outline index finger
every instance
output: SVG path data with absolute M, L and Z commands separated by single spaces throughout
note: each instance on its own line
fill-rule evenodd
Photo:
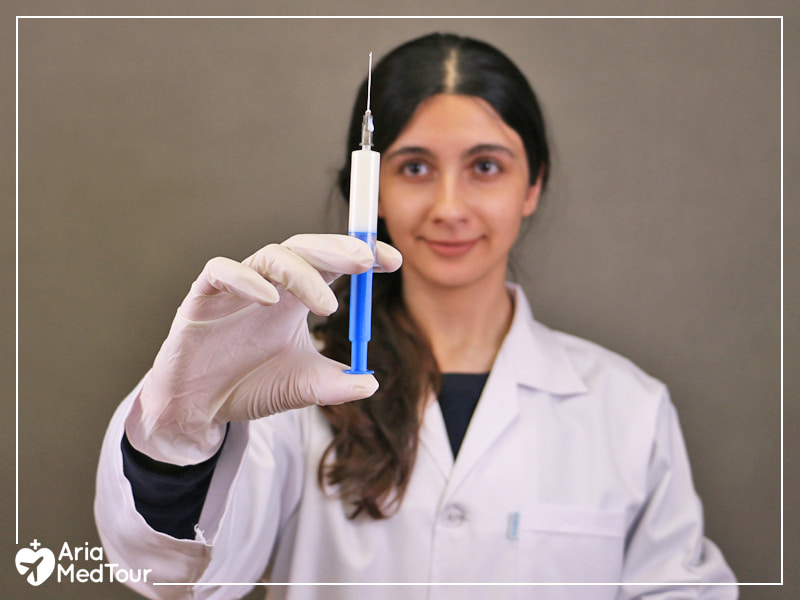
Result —
M 354 237 L 338 234 L 299 234 L 291 237 L 281 244 L 300 256 L 320 272 L 336 274 L 352 274 L 361 273 L 373 266 L 374 257 L 368 245 Z
M 382 272 L 386 273 L 396 271 L 402 265 L 403 259 L 402 255 L 398 250 L 386 243 L 379 241 L 376 244 L 376 259 L 375 272 Z

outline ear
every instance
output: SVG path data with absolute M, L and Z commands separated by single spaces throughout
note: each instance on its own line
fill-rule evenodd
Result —
M 535 183 L 528 188 L 522 207 L 522 216 L 527 217 L 534 213 L 538 206 L 542 185 L 543 177 L 546 166 L 542 165 L 540 169 L 539 175 Z

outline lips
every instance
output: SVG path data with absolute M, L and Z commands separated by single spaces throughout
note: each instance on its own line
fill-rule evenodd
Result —
M 479 239 L 467 240 L 433 240 L 425 239 L 428 246 L 438 255 L 446 257 L 458 257 L 466 254 L 478 243 Z

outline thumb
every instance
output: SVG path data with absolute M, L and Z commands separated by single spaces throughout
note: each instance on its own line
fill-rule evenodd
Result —
M 378 382 L 372 375 L 366 374 L 351 375 L 344 372 L 347 366 L 330 359 L 314 351 L 294 353 L 277 358 L 277 362 L 269 361 L 254 371 L 243 380 L 237 383 L 217 415 L 218 419 L 240 421 L 256 419 L 312 405 L 325 405 L 340 404 L 369 397 L 378 389 Z
M 309 372 L 309 385 L 310 389 L 309 399 L 320 405 L 333 405 L 371 397 L 377 390 L 379 386 L 378 382 L 372 374 L 356 374 L 344 373 L 348 366 L 318 354 L 316 367 Z

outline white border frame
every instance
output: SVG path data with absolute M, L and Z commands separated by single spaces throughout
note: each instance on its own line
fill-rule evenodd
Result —
M 162 15 L 91 16 L 69 15 L 17 15 L 15 26 L 15 275 L 15 484 L 15 544 L 19 546 L 19 25 L 20 19 L 279 19 L 293 20 L 332 19 L 555 19 L 780 19 L 780 152 L 781 231 L 780 236 L 781 255 L 780 308 L 781 334 L 780 339 L 780 392 L 781 396 L 780 465 L 780 582 L 739 582 L 738 586 L 784 586 L 784 331 L 784 95 L 784 17 L 780 15 L 771 16 L 767 15 L 749 16 L 706 15 L 692 16 L 687 15 L 669 16 L 626 15 L 616 16 L 597 15 L 589 16 L 529 16 L 521 15 L 487 16 L 483 15 L 469 16 L 438 15 L 378 16 L 367 15 L 353 16 L 339 15 L 313 16 L 207 15 Z M 153 582 L 153 586 L 246 586 L 250 587 L 261 586 L 394 586 L 403 587 L 438 586 L 568 586 L 591 587 L 628 585 L 633 582 L 617 583 L 446 583 L 442 582 L 420 583 L 264 583 L 197 583 L 193 582 L 171 583 Z M 634 583 L 644 586 L 697 586 L 697 583 Z M 704 583 L 703 586 L 732 585 L 728 583 Z

